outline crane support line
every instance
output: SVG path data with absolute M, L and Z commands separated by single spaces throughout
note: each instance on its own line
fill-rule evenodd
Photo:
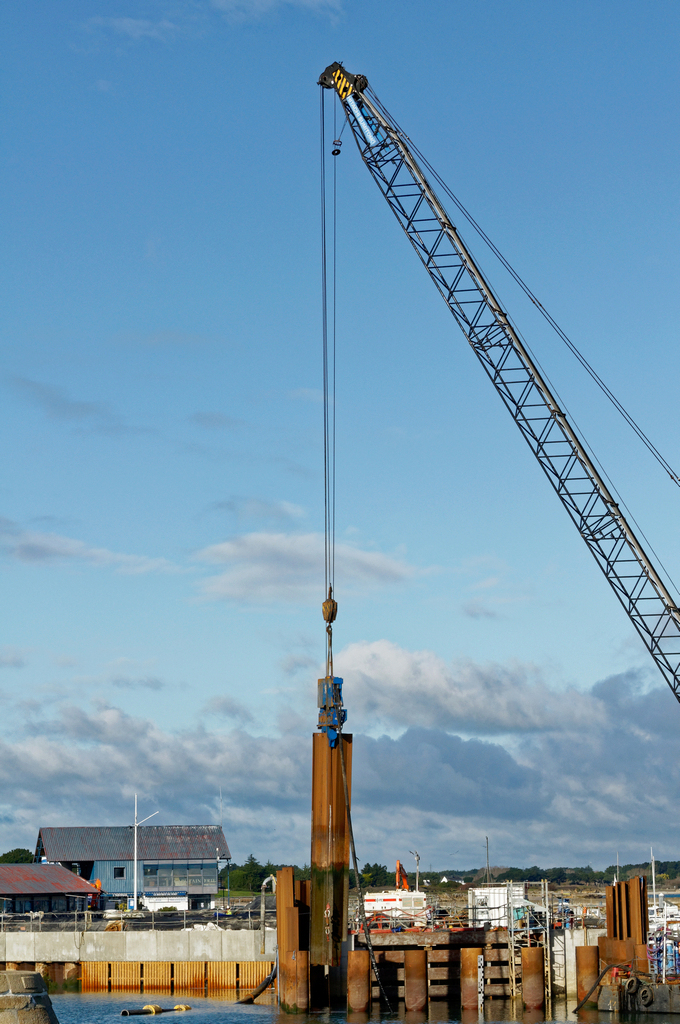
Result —
M 320 86 L 337 90 L 362 159 L 507 408 L 676 698 L 680 702 L 680 611 L 580 440 L 456 229 L 410 149 L 404 135 L 364 93 L 368 83 L 364 76 L 350 74 L 338 64 L 331 64 L 319 79 Z

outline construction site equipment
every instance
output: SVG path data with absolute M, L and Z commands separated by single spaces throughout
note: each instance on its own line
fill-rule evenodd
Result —
M 472 222 L 477 226 L 373 92 L 365 76 L 352 74 L 335 61 L 319 77 L 319 86 L 336 92 L 363 161 L 561 501 L 676 698 L 680 701 L 680 610 L 581 440 L 447 213 L 423 168 L 431 175 Z M 596 376 L 598 383 L 677 483 L 678 477 Z M 510 267 L 509 270 L 565 341 L 569 341 Z
M 406 871 L 400 861 L 401 860 L 396 860 L 396 875 L 395 888 L 398 890 L 402 889 L 409 892 L 409 885 Z

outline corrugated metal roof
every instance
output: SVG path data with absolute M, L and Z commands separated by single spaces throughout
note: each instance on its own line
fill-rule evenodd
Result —
M 132 860 L 134 855 L 134 839 L 132 826 L 97 827 L 41 827 L 39 837 L 42 841 L 43 854 L 48 861 L 69 861 Z M 222 827 L 214 825 L 200 826 L 171 825 L 167 826 L 138 826 L 138 860 L 189 860 L 214 859 L 218 849 L 220 860 L 231 857 Z
M 58 864 L 0 864 L 0 895 L 6 896 L 59 894 L 84 895 L 95 894 L 99 891 L 89 883 Z

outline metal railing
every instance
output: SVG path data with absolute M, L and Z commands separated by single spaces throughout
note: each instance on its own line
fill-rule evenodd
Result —
M 39 911 L 23 913 L 0 913 L 0 933 L 19 932 L 33 933 L 67 931 L 83 932 L 94 931 L 131 931 L 202 930 L 206 928 L 259 930 L 260 926 L 260 911 L 247 908 L 237 908 L 228 913 L 220 908 L 212 910 L 188 911 L 74 911 L 64 913 Z M 275 927 L 275 911 L 267 907 L 265 913 L 266 927 Z

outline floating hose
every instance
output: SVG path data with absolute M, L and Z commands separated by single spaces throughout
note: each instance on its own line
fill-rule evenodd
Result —
M 257 997 L 275 980 L 277 973 L 277 967 L 275 965 L 272 971 L 249 996 L 237 1000 L 237 1004 L 252 1004 Z
M 170 1012 L 178 1012 L 191 1010 L 191 1006 L 187 1004 L 179 1004 L 170 1008 L 163 1008 L 156 1004 L 147 1004 L 140 1010 L 131 1010 L 125 1009 L 121 1011 L 121 1015 L 127 1016 L 134 1015 L 153 1015 Z
M 632 961 L 630 960 L 623 963 L 607 965 L 600 973 L 596 981 L 584 998 L 581 1001 L 572 1012 L 577 1013 L 583 1007 L 600 983 L 605 974 L 612 969 L 627 967 L 632 965 Z

